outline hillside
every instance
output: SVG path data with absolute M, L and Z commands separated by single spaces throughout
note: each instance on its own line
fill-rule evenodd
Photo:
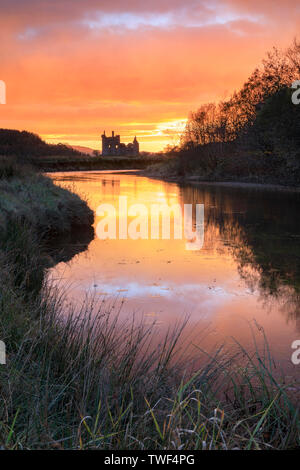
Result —
M 82 153 L 64 144 L 48 144 L 37 135 L 31 132 L 5 129 L 0 129 L 0 155 L 22 157 L 26 159 L 53 155 L 60 156 L 80 156 Z

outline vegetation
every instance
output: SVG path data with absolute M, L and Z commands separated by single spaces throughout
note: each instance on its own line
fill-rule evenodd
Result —
M 78 226 L 90 226 L 93 221 L 93 213 L 88 207 L 86 203 L 79 198 L 81 197 L 53 184 L 51 179 L 41 175 L 35 171 L 32 167 L 24 165 L 11 158 L 8 157 L 0 159 L 0 231 L 5 232 L 9 229 L 10 225 L 18 221 L 25 222 L 31 226 L 40 234 L 50 235 L 62 233 L 70 231 L 71 227 Z
M 292 83 L 300 78 L 300 43 L 295 40 L 293 45 L 285 51 L 274 50 L 268 54 L 261 67 L 256 68 L 244 85 L 227 100 L 216 103 L 203 104 L 198 111 L 191 113 L 179 146 L 168 150 L 168 154 L 174 157 L 172 161 L 168 160 L 164 165 L 151 169 L 152 174 L 187 177 L 194 176 L 208 180 L 232 180 L 277 183 L 291 185 L 300 185 L 300 106 L 292 103 Z
M 178 341 L 185 324 L 175 326 L 155 349 L 156 327 L 121 320 L 113 305 L 108 306 L 91 297 L 79 309 L 66 303 L 63 291 L 56 290 L 48 281 L 45 269 L 47 256 L 40 238 L 40 230 L 49 230 L 56 225 L 66 232 L 85 204 L 76 197 L 53 185 L 49 180 L 9 159 L 1 162 L 0 196 L 1 212 L 7 219 L 2 221 L 0 235 L 0 337 L 7 347 L 7 364 L 0 367 L 0 440 L 4 449 L 225 449 L 294 449 L 300 445 L 299 415 L 295 404 L 289 397 L 290 387 L 284 379 L 275 374 L 275 367 L 266 344 L 265 350 L 251 355 L 238 344 L 235 352 L 220 348 L 212 358 L 197 349 L 197 356 L 206 357 L 198 368 L 187 368 L 187 357 L 183 358 Z M 85 206 L 86 218 L 91 216 Z
M 234 357 L 221 349 L 194 374 L 185 373 L 176 344 L 182 329 L 178 324 L 154 353 L 151 347 L 156 329 L 123 322 L 94 301 L 85 304 L 79 312 L 66 307 L 60 292 L 53 290 L 45 283 L 41 292 L 29 291 L 27 280 L 36 269 L 39 259 L 36 242 L 32 240 L 32 233 L 21 228 L 19 243 L 1 250 L 1 314 L 0 334 L 6 343 L 8 352 L 7 365 L 0 368 L 1 401 L 0 418 L 0 434 L 3 447 L 10 449 L 85 449 L 90 448 L 109 449 L 286 449 L 299 447 L 299 415 L 288 396 L 288 385 L 275 380 L 273 362 L 266 349 L 265 355 L 251 357 L 240 347 L 247 360 L 241 365 L 241 358 Z M 17 262 L 17 272 L 24 274 L 16 285 L 14 263 Z M 20 272 L 20 262 L 27 268 Z M 22 245 L 22 258 L 17 255 Z
M 82 153 L 75 150 L 73 148 L 63 144 L 59 144 L 55 145 L 46 143 L 36 134 L 25 131 L 20 131 L 8 129 L 0 129 L 0 155 L 11 156 L 23 159 L 28 162 L 32 162 L 37 158 L 53 155 L 77 157 L 82 155 Z
M 57 156 L 54 155 L 34 161 L 35 166 L 43 171 L 79 171 L 114 170 L 137 169 L 144 169 L 148 166 L 159 161 L 159 157 L 152 155 L 148 155 L 136 157 L 132 156 L 118 157 L 103 157 L 100 155 L 96 156 L 74 157 Z

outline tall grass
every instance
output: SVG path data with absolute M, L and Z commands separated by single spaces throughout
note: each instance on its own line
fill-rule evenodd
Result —
M 22 177 L 32 175 L 34 169 L 27 163 L 26 165 L 23 161 L 22 163 L 14 157 L 0 156 L 0 179 L 10 179 L 14 177 Z
M 50 285 L 45 274 L 46 261 L 36 222 L 36 214 L 31 215 L 34 206 L 23 198 L 31 188 L 40 203 L 38 213 L 43 221 L 43 212 L 52 207 L 55 215 L 59 212 L 58 204 L 67 197 L 66 226 L 70 226 L 76 200 L 60 188 L 55 189 L 48 181 L 33 174 L 30 186 L 26 178 L 18 177 L 9 182 L 7 176 L 0 184 L 0 217 L 7 205 L 12 191 L 15 205 L 3 219 L 6 224 L 0 226 L 0 339 L 6 343 L 7 365 L 0 365 L 0 444 L 7 449 L 265 449 L 287 449 L 299 447 L 299 416 L 297 408 L 288 395 L 288 384 L 275 378 L 272 359 L 266 343 L 265 353 L 251 355 L 238 344 L 238 353 L 233 354 L 221 348 L 195 371 L 181 358 L 180 341 L 186 322 L 175 325 L 158 345 L 155 325 L 150 326 L 131 320 L 123 321 L 115 305 L 96 302 L 93 298 L 86 300 L 80 308 L 65 303 L 65 292 Z M 19 200 L 13 192 L 17 186 L 29 185 Z M 37 187 L 31 183 L 37 180 Z
M 0 157 L 0 229 L 2 232 L 9 228 L 9 224 L 22 221 L 32 226 L 39 233 L 57 234 L 69 232 L 72 226 L 90 226 L 93 222 L 94 216 L 92 211 L 85 202 L 77 195 L 54 184 L 51 179 L 38 173 L 32 168 L 17 161 L 11 158 Z
M 14 263 L 19 263 L 19 258 L 10 256 L 0 257 L 1 282 L 0 295 L 1 309 L 0 338 L 7 343 L 7 364 L 0 367 L 0 437 L 2 445 L 8 449 L 212 449 L 286 449 L 299 447 L 299 415 L 287 392 L 288 385 L 276 382 L 272 359 L 266 343 L 265 353 L 261 355 L 258 351 L 252 356 L 238 344 L 239 353 L 231 354 L 222 347 L 192 373 L 186 371 L 186 364 L 182 360 L 179 342 L 185 324 L 176 324 L 159 345 L 155 342 L 156 328 L 133 321 L 123 321 L 115 305 L 107 305 L 88 298 L 79 309 L 65 303 L 64 292 L 52 287 L 44 278 L 42 290 L 28 297 L 26 283 L 29 272 L 25 272 L 16 284 Z M 32 251 L 32 238 L 27 237 L 22 251 Z M 28 271 L 33 267 L 28 263 Z

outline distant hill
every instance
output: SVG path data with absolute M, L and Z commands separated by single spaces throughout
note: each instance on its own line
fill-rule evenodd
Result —
M 5 129 L 0 129 L 0 155 L 32 158 L 47 156 L 79 156 L 84 153 L 64 144 L 48 144 L 37 135 L 31 132 Z
M 95 150 L 91 148 L 83 146 L 74 146 L 74 145 L 70 147 L 77 151 L 91 156 L 95 156 L 94 155 Z M 99 152 L 100 154 L 100 151 Z

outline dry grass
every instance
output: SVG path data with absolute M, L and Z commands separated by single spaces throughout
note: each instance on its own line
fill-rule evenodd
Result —
M 155 329 L 133 321 L 122 322 L 113 305 L 97 304 L 94 299 L 87 300 L 80 309 L 65 304 L 63 291 L 52 288 L 44 277 L 44 262 L 36 223 L 35 200 L 39 205 L 36 209 L 40 220 L 44 220 L 46 209 L 61 213 L 54 199 L 62 196 L 70 210 L 77 208 L 77 199 L 61 188 L 55 188 L 49 180 L 34 174 L 27 176 L 17 176 L 0 180 L 0 207 L 7 210 L 6 227 L 0 231 L 0 339 L 6 343 L 8 364 L 0 366 L 0 443 L 7 449 L 189 449 L 293 449 L 300 445 L 298 410 L 287 395 L 288 384 L 278 383 L 274 375 L 273 364 L 266 344 L 265 352 L 262 356 L 257 352 L 252 357 L 239 345 L 239 353 L 233 355 L 221 348 L 200 367 L 191 374 L 182 362 L 178 342 L 185 324 L 175 325 L 158 347 L 154 347 Z M 70 212 L 63 212 L 70 222 Z M 25 222 L 19 215 L 24 214 Z
M 131 321 L 123 322 L 113 307 L 88 299 L 79 310 L 65 304 L 64 293 L 51 287 L 44 280 L 42 289 L 38 294 L 33 288 L 28 296 L 28 280 L 32 269 L 35 273 L 39 255 L 31 236 L 21 249 L 28 254 L 27 270 L 16 284 L 14 263 L 21 263 L 18 256 L 2 252 L 0 269 L 1 285 L 0 291 L 1 311 L 0 338 L 6 342 L 8 357 L 6 366 L 0 366 L 1 405 L 0 410 L 0 438 L 4 448 L 13 449 L 156 449 L 289 449 L 299 446 L 299 420 L 298 411 L 287 395 L 288 384 L 278 383 L 274 376 L 273 363 L 266 344 L 265 354 L 251 356 L 239 345 L 239 353 L 231 354 L 221 348 L 192 374 L 186 372 L 181 357 L 178 342 L 185 324 L 174 326 L 159 347 L 154 347 L 155 328 Z
M 93 213 L 89 208 L 86 202 L 81 199 L 75 194 L 67 190 L 57 186 L 48 178 L 39 174 L 30 167 L 20 164 L 10 158 L 8 159 L 0 157 L 0 230 L 5 231 L 13 221 L 20 221 L 25 222 L 34 228 L 40 233 L 61 233 L 70 231 L 71 227 L 75 225 L 90 226 L 93 222 Z

